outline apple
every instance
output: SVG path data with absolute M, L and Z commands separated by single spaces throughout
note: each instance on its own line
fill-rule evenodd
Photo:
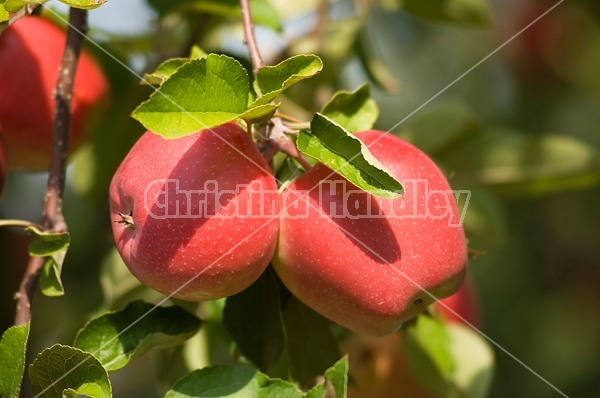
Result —
M 436 306 L 449 323 L 460 323 L 468 325 L 469 324 L 478 327 L 480 324 L 477 302 L 474 290 L 469 278 L 466 278 L 459 290 L 451 296 L 443 299 L 436 303 Z
M 437 298 L 447 297 L 458 290 L 464 277 L 467 260 L 467 247 L 458 209 L 454 196 L 444 175 L 431 159 L 417 148 L 393 135 L 378 131 L 368 131 L 356 134 L 358 138 L 366 144 L 375 158 L 396 178 L 403 183 L 404 193 L 396 199 L 382 199 L 360 190 L 321 164 L 316 165 L 293 182 L 283 194 L 283 209 L 278 246 L 273 263 L 280 278 L 292 293 L 322 315 L 353 331 L 369 335 L 381 336 L 394 332 L 404 322 L 416 316 Z
M 6 155 L 4 149 L 2 137 L 2 132 L 0 129 L 0 195 L 1 197 L 3 191 L 4 185 L 6 178 Z
M 385 398 L 395 396 L 404 396 L 414 398 L 426 398 L 434 396 L 417 379 L 409 366 L 401 341 L 402 336 L 395 334 L 379 338 L 356 334 L 352 334 L 343 343 L 343 350 L 349 354 L 350 373 L 355 381 L 355 385 L 350 387 L 348 397 L 353 398 Z M 479 314 L 473 287 L 469 278 L 466 278 L 462 286 L 456 293 L 433 304 L 451 324 L 461 324 L 465 323 L 453 313 L 458 314 L 474 326 L 479 326 Z
M 0 37 L 0 78 L 2 82 L 0 86 L 0 122 L 4 129 L 8 168 L 32 171 L 47 170 L 50 164 L 54 110 L 55 106 L 53 95 L 66 40 L 66 33 L 48 21 L 36 16 L 24 17 L 6 29 Z M 109 94 L 109 85 L 101 70 L 88 53 L 84 51 L 81 55 L 75 79 L 72 101 L 72 116 L 69 148 L 74 149 L 82 143 L 85 137 L 106 107 Z
M 250 136 L 236 124 L 230 123 L 211 130 L 206 130 L 174 140 L 167 140 L 151 132 L 146 132 L 132 148 L 116 172 L 111 182 L 109 195 L 114 238 L 119 252 L 130 271 L 144 284 L 160 292 L 183 300 L 198 301 L 217 299 L 235 294 L 252 284 L 265 270 L 275 250 L 281 206 L 281 200 L 274 177 Z

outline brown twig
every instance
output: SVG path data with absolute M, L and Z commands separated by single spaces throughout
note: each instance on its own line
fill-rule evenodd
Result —
M 12 14 L 7 21 L 0 23 L 0 37 L 4 30 L 17 21 L 23 17 L 31 14 L 40 4 L 27 4 L 18 11 Z
M 329 0 L 319 0 L 317 12 L 317 22 L 314 29 L 314 35 L 316 39 L 317 43 L 318 52 L 323 52 L 325 48 L 326 38 L 326 28 L 328 16 L 329 4 Z
M 249 0 L 240 0 L 240 4 L 242 12 L 242 18 L 244 30 L 245 42 L 248 47 L 249 53 L 253 67 L 253 72 L 255 76 L 258 70 L 258 69 L 264 65 L 262 58 L 260 54 L 254 32 L 250 7 Z
M 266 128 L 265 138 L 270 145 L 264 146 L 268 152 L 266 157 L 269 162 L 277 151 L 281 151 L 296 159 L 305 167 L 310 168 L 310 165 L 298 151 L 294 144 L 284 133 L 284 127 L 281 121 L 278 117 L 274 117 L 270 126 Z M 251 12 L 249 4 L 249 0 L 240 0 L 240 4 L 242 12 L 242 19 L 244 30 L 245 41 L 248 48 L 250 57 L 253 67 L 253 72 L 256 77 L 258 69 L 264 65 L 262 58 L 260 54 L 254 33 Z
M 52 145 L 52 155 L 46 191 L 46 195 L 42 223 L 44 228 L 58 232 L 65 232 L 67 228 L 62 212 L 62 200 L 65 182 L 65 173 L 71 118 L 71 105 L 75 73 L 83 45 L 84 36 L 87 31 L 87 11 L 75 8 L 70 8 L 69 27 L 67 34 L 66 44 L 59 71 L 55 95 L 55 108 Z M 32 257 L 29 262 L 16 297 L 17 301 L 16 309 L 15 324 L 20 325 L 27 323 L 31 318 L 31 303 L 36 289 L 40 271 L 44 261 L 39 257 Z

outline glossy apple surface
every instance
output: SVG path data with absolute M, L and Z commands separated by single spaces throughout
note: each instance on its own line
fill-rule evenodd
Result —
M 275 248 L 279 224 L 278 215 L 281 204 L 281 197 L 269 168 L 251 138 L 236 124 L 226 124 L 210 131 L 206 130 L 175 140 L 168 140 L 147 131 L 133 147 L 116 172 L 110 185 L 110 203 L 114 237 L 118 250 L 129 269 L 142 283 L 160 292 L 185 300 L 198 301 L 215 299 L 232 295 L 247 287 L 257 279 L 269 263 Z M 130 219 L 133 224 L 128 226 L 121 214 Z
M 279 244 L 274 261 L 276 272 L 291 292 L 319 313 L 356 332 L 372 335 L 386 335 L 398 329 L 403 322 L 412 318 L 425 309 L 434 300 L 425 290 L 439 298 L 451 295 L 460 287 L 464 276 L 467 259 L 466 243 L 456 202 L 446 179 L 434 162 L 418 149 L 395 136 L 376 131 L 357 133 L 358 138 L 368 145 L 371 152 L 404 186 L 404 194 L 393 200 L 385 200 L 361 191 L 322 165 L 315 166 L 296 180 L 283 194 L 284 214 L 281 221 Z
M 0 38 L 0 77 L 3 81 L 0 85 L 0 123 L 4 128 L 8 167 L 33 171 L 47 170 L 50 163 L 53 119 L 55 106 L 53 94 L 56 86 L 59 68 L 66 40 L 66 33 L 42 17 L 24 17 L 5 30 Z M 84 51 L 81 56 L 75 78 L 72 106 L 73 112 L 71 126 L 70 149 L 74 149 L 83 142 L 87 128 L 93 125 L 93 120 L 98 119 L 105 107 L 109 93 L 109 85 L 101 70 L 95 63 L 91 56 Z

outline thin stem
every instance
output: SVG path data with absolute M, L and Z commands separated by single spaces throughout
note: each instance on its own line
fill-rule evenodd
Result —
M 65 173 L 71 118 L 71 104 L 75 73 L 83 45 L 84 37 L 87 31 L 87 11 L 75 8 L 70 8 L 70 19 L 65 48 L 59 71 L 57 84 L 55 92 L 55 108 L 52 147 L 52 155 L 46 191 L 46 198 L 43 215 L 42 224 L 45 229 L 60 232 L 66 231 L 67 227 L 62 214 L 62 199 L 65 182 Z M 39 274 L 44 262 L 43 258 L 37 257 L 32 257 L 29 262 L 16 297 L 17 301 L 16 310 L 15 325 L 22 325 L 31 320 L 31 303 L 36 290 Z
M 328 14 L 329 0 L 319 0 L 317 12 L 317 22 L 315 26 L 314 33 L 317 43 L 317 47 L 319 52 L 323 52 L 325 47 L 326 37 L 326 29 Z
M 40 225 L 26 220 L 8 219 L 3 219 L 5 220 L 0 220 L 0 227 L 24 227 L 22 228 L 34 227 L 41 230 L 44 230 L 44 227 Z
M 4 30 L 17 21 L 23 17 L 31 14 L 40 4 L 27 4 L 18 11 L 12 14 L 7 21 L 0 23 L 0 37 Z
M 256 77 L 258 69 L 264 65 L 262 58 L 260 54 L 254 33 L 252 18 L 249 2 L 249 0 L 240 0 L 240 2 L 242 13 L 242 18 L 244 30 L 245 42 L 248 47 L 251 60 L 253 67 L 253 72 Z

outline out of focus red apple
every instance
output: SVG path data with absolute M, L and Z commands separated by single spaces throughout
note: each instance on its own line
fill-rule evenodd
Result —
M 450 323 L 467 323 L 472 325 L 478 327 L 480 323 L 479 318 L 479 313 L 476 299 L 472 284 L 468 278 L 467 278 L 457 292 L 451 296 L 443 299 L 436 303 L 436 306 Z
M 6 178 L 6 155 L 4 149 L 3 141 L 2 136 L 2 132 L 0 129 L 0 195 L 1 197 L 3 191 L 4 185 Z
M 458 290 L 463 280 L 467 258 L 466 242 L 455 198 L 444 175 L 430 158 L 414 146 L 390 134 L 378 131 L 367 131 L 356 135 L 387 170 L 404 185 L 404 194 L 395 199 L 381 199 L 358 189 L 338 174 L 333 173 L 323 165 L 317 165 L 298 178 L 284 193 L 283 201 L 285 211 L 281 221 L 279 243 L 274 262 L 275 269 L 283 282 L 293 294 L 322 315 L 356 332 L 371 335 L 381 336 L 394 332 L 403 323 L 423 311 L 434 300 L 429 293 L 438 298 L 449 296 Z
M 167 140 L 151 132 L 146 132 L 133 147 L 116 172 L 110 186 L 111 217 L 116 245 L 125 263 L 133 274 L 144 284 L 162 293 L 184 300 L 198 301 L 215 299 L 232 295 L 246 288 L 258 278 L 268 265 L 275 248 L 279 224 L 278 215 L 282 202 L 274 178 L 267 164 L 249 135 L 237 125 L 230 123 L 211 130 L 206 130 L 174 140 Z
M 343 344 L 344 350 L 349 353 L 350 362 L 350 373 L 355 381 L 354 385 L 349 388 L 349 398 L 383 398 L 394 397 L 427 398 L 434 396 L 417 379 L 409 367 L 401 342 L 401 336 L 396 334 L 381 338 L 377 338 L 356 334 L 352 334 Z M 442 313 L 450 323 L 465 323 L 457 314 L 475 326 L 479 326 L 479 318 L 478 307 L 472 285 L 467 277 L 459 290 L 450 297 L 440 300 L 444 305 L 439 302 L 434 304 Z
M 0 123 L 4 128 L 8 167 L 33 171 L 46 170 L 50 164 L 54 108 L 54 92 L 66 40 L 65 32 L 48 21 L 36 16 L 29 16 L 21 19 L 6 29 L 0 37 Z M 82 143 L 89 129 L 93 127 L 95 119 L 99 118 L 106 105 L 109 94 L 109 85 L 101 70 L 88 53 L 83 50 L 76 73 L 72 101 L 72 116 L 69 148 L 74 149 Z

